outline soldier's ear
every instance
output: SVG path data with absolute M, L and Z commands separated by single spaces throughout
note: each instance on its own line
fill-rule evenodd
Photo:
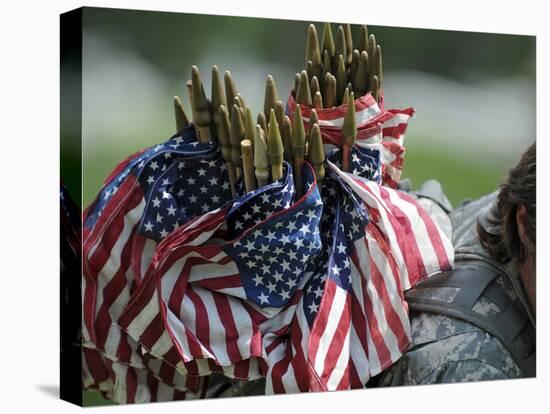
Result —
M 520 205 L 516 211 L 516 220 L 518 232 L 519 237 L 523 248 L 527 251 L 533 251 L 535 247 L 533 241 L 529 238 L 527 230 L 527 224 L 528 216 L 527 209 L 524 205 Z

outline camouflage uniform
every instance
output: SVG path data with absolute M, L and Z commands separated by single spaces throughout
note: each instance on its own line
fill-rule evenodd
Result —
M 506 326 L 512 312 L 516 320 L 521 320 L 523 329 L 510 341 L 505 341 L 507 346 L 493 335 L 476 325 L 460 318 L 438 313 L 411 311 L 412 345 L 402 358 L 380 376 L 376 385 L 383 386 L 462 382 L 498 379 L 505 379 L 534 376 L 535 356 L 535 321 L 521 284 L 517 262 L 503 267 L 488 257 L 480 245 L 476 230 L 477 219 L 484 223 L 496 198 L 495 192 L 474 202 L 466 203 L 450 215 L 453 228 L 453 244 L 455 248 L 455 269 L 447 275 L 442 275 L 442 280 L 463 268 L 465 274 L 476 277 L 483 273 L 467 261 L 473 257 L 482 258 L 493 269 L 498 270 L 481 295 L 472 303 L 471 314 L 490 324 Z M 406 294 L 410 303 L 415 303 L 415 296 L 422 296 L 439 303 L 450 303 L 454 301 L 459 289 L 451 287 L 422 288 L 422 283 Z

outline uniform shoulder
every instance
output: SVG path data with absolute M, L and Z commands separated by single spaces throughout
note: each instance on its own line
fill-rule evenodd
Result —
M 412 340 L 411 349 L 404 354 L 402 358 L 383 374 L 379 384 L 383 386 L 475 381 L 483 380 L 516 378 L 521 376 L 521 372 L 511 356 L 498 339 L 479 328 L 465 321 L 442 315 L 423 312 L 414 312 L 411 316 Z

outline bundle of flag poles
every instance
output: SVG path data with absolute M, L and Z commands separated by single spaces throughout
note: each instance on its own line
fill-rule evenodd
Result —
M 121 403 L 212 397 L 220 377 L 240 382 L 264 378 L 266 394 L 361 388 L 374 376 L 395 362 L 410 345 L 410 326 L 403 291 L 434 273 L 451 268 L 454 259 L 451 243 L 435 222 L 412 197 L 396 189 L 403 163 L 403 139 L 412 110 L 384 110 L 382 86 L 382 50 L 363 25 L 354 49 L 350 25 L 339 26 L 335 38 L 327 22 L 320 47 L 314 25 L 309 26 L 306 48 L 306 69 L 296 74 L 296 81 L 285 105 L 280 99 L 274 78 L 267 76 L 263 111 L 255 115 L 239 92 L 229 71 L 222 78 L 216 65 L 211 70 L 211 96 L 206 95 L 198 68 L 193 66 L 188 87 L 192 117 L 188 116 L 179 97 L 174 97 L 176 134 L 166 141 L 129 157 L 117 166 L 83 216 L 83 361 L 85 385 Z

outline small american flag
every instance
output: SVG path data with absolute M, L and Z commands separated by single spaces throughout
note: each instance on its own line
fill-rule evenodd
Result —
M 376 375 L 396 361 L 410 344 L 410 329 L 407 306 L 402 292 L 431 274 L 452 267 L 453 250 L 450 242 L 431 219 L 414 200 L 402 193 L 357 176 L 343 172 L 330 162 L 328 176 L 323 184 L 324 215 L 321 224 L 323 251 L 315 262 L 313 274 L 304 288 L 304 293 L 297 303 L 286 342 L 269 337 L 265 339 L 269 368 L 266 393 L 281 393 L 359 388 L 364 387 L 370 377 Z
M 364 178 L 342 172 L 330 162 L 329 174 L 323 185 L 323 194 L 321 199 L 309 165 L 303 168 L 310 190 L 302 199 L 258 222 L 251 222 L 237 238 L 226 239 L 229 207 L 208 213 L 174 232 L 158 246 L 152 267 L 119 322 L 120 326 L 151 355 L 166 362 L 188 377 L 198 377 L 220 372 L 231 378 L 248 380 L 266 376 L 266 393 L 289 393 L 305 391 L 348 389 L 364 387 L 370 376 L 376 375 L 399 358 L 410 343 L 410 328 L 403 291 L 434 272 L 447 269 L 452 265 L 452 246 L 435 224 L 414 200 L 401 193 Z M 288 173 L 271 199 L 265 199 L 264 209 L 278 199 L 283 200 L 284 182 L 290 179 Z M 248 198 L 248 206 L 261 205 L 261 191 Z M 371 168 L 376 171 L 376 157 L 372 156 Z M 233 211 L 239 218 L 247 213 Z
M 156 245 L 171 232 L 192 219 L 226 204 L 231 198 L 226 168 L 216 143 L 199 143 L 196 139 L 194 127 L 190 125 L 181 135 L 177 135 L 165 142 L 135 154 L 120 164 L 109 177 L 93 203 L 89 206 L 84 215 L 83 274 L 83 346 L 101 351 L 101 356 L 109 366 L 121 364 L 139 369 L 146 369 L 138 344 L 126 335 L 115 323 L 122 313 L 132 293 L 140 284 L 144 274 L 151 261 Z M 88 378 L 89 383 L 105 382 Z M 124 377 L 117 380 L 124 383 Z
M 144 281 L 134 295 L 129 306 L 119 321 L 120 326 L 151 355 L 167 362 L 189 377 L 203 376 L 219 371 L 228 377 L 245 380 L 254 379 L 264 376 L 266 371 L 263 338 L 267 332 L 284 334 L 288 321 L 283 317 L 294 305 L 308 276 L 307 265 L 321 250 L 319 223 L 323 207 L 312 170 L 309 165 L 304 167 L 305 181 L 310 190 L 299 200 L 292 203 L 295 193 L 291 167 L 286 163 L 283 179 L 263 187 L 238 200 L 230 207 L 210 212 L 174 232 L 158 246 L 154 261 Z M 259 209 L 264 212 L 254 218 L 252 211 Z
M 371 146 L 379 147 L 381 154 L 382 184 L 395 189 L 400 179 L 405 155 L 404 138 L 409 121 L 414 115 L 414 108 L 384 110 L 382 98 L 378 104 L 370 93 L 355 100 L 356 119 L 358 130 L 356 146 Z M 346 111 L 347 105 L 340 106 L 328 109 L 316 109 L 319 120 L 319 124 L 324 143 L 338 146 L 342 146 L 342 136 L 341 131 Z M 291 93 L 287 101 L 286 112 L 292 119 L 296 108 L 296 103 Z M 310 126 L 308 122 L 312 108 L 302 105 L 300 106 L 306 129 Z

